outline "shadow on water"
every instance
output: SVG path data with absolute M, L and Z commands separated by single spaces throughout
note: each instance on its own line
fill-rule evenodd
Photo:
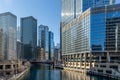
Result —
M 75 72 L 71 71 L 62 70 L 58 69 L 54 69 L 49 65 L 32 65 L 32 66 L 29 73 L 27 75 L 23 80 L 115 80 L 113 79 L 109 79 L 104 77 L 94 76 L 87 75 Z
M 52 66 L 45 64 L 47 65 L 32 65 L 31 70 L 30 68 L 30 73 L 28 73 L 28 75 L 22 80 L 62 80 L 57 78 L 61 78 L 59 77 L 61 72 L 60 70 L 56 70 L 52 68 Z

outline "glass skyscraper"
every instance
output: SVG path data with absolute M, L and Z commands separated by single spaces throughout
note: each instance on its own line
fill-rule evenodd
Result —
M 20 41 L 21 31 L 21 27 L 19 25 L 17 28 L 17 41 Z
M 54 33 L 50 31 L 49 32 L 49 59 L 52 60 L 53 60 L 54 56 Z
M 111 5 L 115 3 L 115 0 L 62 0 L 62 11 L 61 16 L 62 14 L 62 20 L 61 21 L 63 26 L 68 23 L 72 20 L 81 15 L 81 13 L 82 13 L 86 10 L 91 7 L 98 7 L 106 5 Z
M 10 60 L 17 59 L 16 52 L 16 43 L 17 39 L 16 35 L 17 25 L 17 17 L 13 14 L 9 12 L 4 13 L 0 14 L 0 59 Z
M 90 40 L 90 44 L 91 50 L 96 52 L 101 51 L 116 52 L 114 51 L 119 52 L 120 48 L 120 30 L 119 32 L 120 24 L 119 26 L 120 18 L 120 9 L 117 9 L 120 7 L 119 4 L 117 5 L 106 6 L 102 7 L 96 8 L 91 9 L 90 20 L 90 31 L 91 29 L 90 34 L 91 35 L 90 38 L 91 36 Z
M 83 10 L 82 11 L 81 15 L 80 15 L 77 17 L 70 20 L 72 21 L 68 22 L 66 21 L 70 19 L 64 19 L 68 15 L 62 15 L 62 19 L 61 24 L 62 29 L 61 33 L 62 37 L 62 54 L 73 54 L 78 52 L 91 51 L 103 51 L 107 49 L 107 48 L 104 47 L 111 47 L 107 44 L 111 45 L 107 42 L 109 37 L 112 37 L 106 33 L 107 25 L 110 26 L 105 23 L 109 23 L 108 15 L 115 16 L 119 14 L 119 12 L 112 10 L 113 9 L 117 8 L 115 4 L 115 8 L 113 5 L 112 6 L 108 6 L 110 5 L 116 2 L 113 0 L 89 0 L 76 0 L 74 1 L 72 0 L 71 3 L 75 3 L 73 4 L 75 5 L 76 2 L 76 6 L 70 5 L 72 6 L 64 5 L 69 1 L 65 0 L 62 0 L 62 14 L 67 13 L 67 12 L 70 13 L 76 12 L 73 10 L 76 10 L 79 14 L 78 10 L 79 11 Z M 112 15 L 109 11 L 110 8 L 108 7 L 111 7 L 111 11 L 113 13 Z M 79 4 L 78 6 L 78 3 L 81 3 L 81 5 Z M 67 24 L 64 24 L 65 21 Z M 72 10 L 73 12 L 69 11 Z M 112 30 L 115 31 L 115 29 Z M 111 31 L 110 33 L 108 32 L 110 35 Z M 113 42 L 115 40 L 114 38 Z M 115 48 L 115 43 L 114 46 Z M 70 0 L 69 2 L 70 3 Z M 82 6 L 82 9 L 81 8 Z
M 67 23 L 71 20 L 75 18 L 75 7 L 74 9 L 75 5 L 75 1 L 73 0 L 62 0 L 62 15 L 61 13 L 62 17 L 62 23 L 65 24 Z M 69 5 L 68 6 L 68 4 L 69 4 Z
M 47 60 L 49 59 L 49 44 L 48 46 L 49 42 L 49 30 L 48 26 L 43 25 L 39 25 L 41 26 L 38 26 L 38 30 L 37 41 L 37 46 L 43 48 L 44 50 L 44 59 Z
M 113 5 L 109 6 L 106 6 L 94 8 L 91 8 L 87 10 L 79 17 L 73 20 L 73 21 L 66 25 L 62 29 L 62 54 L 72 54 L 80 52 L 89 51 L 98 51 L 96 52 L 103 51 L 113 51 L 118 50 L 120 49 L 119 40 L 119 26 L 120 28 L 119 19 L 120 13 L 119 8 L 118 10 L 119 5 Z
M 95 63 L 96 65 L 98 60 L 98 66 L 100 62 L 103 66 L 102 61 L 103 59 L 104 64 L 111 61 L 112 64 L 112 61 L 119 61 L 120 53 L 120 15 L 120 4 L 116 4 L 112 5 L 107 5 L 95 7 L 90 7 L 83 12 L 78 16 L 66 24 L 62 23 L 62 20 L 61 23 L 61 30 L 62 54 L 63 63 L 68 67 L 72 65 L 72 67 L 76 67 L 76 65 L 81 65 L 78 67 L 80 68 L 89 69 L 94 63 L 91 66 L 90 62 L 91 60 L 91 64 L 95 59 L 96 63 Z M 93 66 L 94 68 L 96 67 L 94 66 Z M 110 0 L 108 1 L 111 2 Z M 78 6 L 77 8 L 79 8 Z M 63 15 L 62 17 L 64 17 Z M 91 56 L 92 54 L 92 58 Z M 110 65 L 112 65 L 111 63 Z M 88 67 L 89 65 L 90 67 Z M 78 63 L 79 61 L 79 64 Z
M 37 21 L 34 17 L 30 16 L 28 17 L 21 18 L 21 41 L 24 45 L 24 54 L 23 52 L 24 56 L 24 59 L 32 60 L 35 59 L 37 54 L 36 55 L 37 45 Z

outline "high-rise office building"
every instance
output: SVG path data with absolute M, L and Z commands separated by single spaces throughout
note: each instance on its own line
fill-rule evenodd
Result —
M 44 60 L 44 49 L 39 47 L 37 47 L 37 61 L 41 61 Z
M 80 15 L 66 24 L 62 23 L 64 21 L 61 21 L 61 25 L 62 49 L 62 56 L 63 62 L 65 67 L 69 67 L 81 69 L 90 70 L 93 72 L 99 72 L 107 74 L 114 74 L 116 71 L 109 70 L 112 69 L 117 70 L 118 72 L 119 65 L 115 65 L 119 63 L 120 51 L 120 23 L 120 4 L 109 5 L 102 4 L 106 6 L 103 6 L 91 7 L 87 9 L 83 12 Z M 100 1 L 102 0 L 98 0 L 96 1 Z M 101 3 L 102 5 L 101 1 L 98 5 Z M 110 0 L 107 1 L 111 2 Z M 87 0 L 83 0 L 85 1 Z M 78 6 L 77 8 L 79 8 Z M 64 17 L 63 15 L 62 17 Z M 109 64 L 106 64 L 107 63 Z M 116 67 L 113 67 L 114 66 Z M 112 73 L 109 73 L 110 72 Z
M 21 27 L 19 25 L 17 28 L 17 43 L 16 41 L 17 47 L 17 58 L 20 59 L 24 59 L 24 46 L 22 41 L 21 43 Z
M 22 40 L 20 39 L 21 33 L 21 27 L 19 25 L 17 28 L 17 41 L 18 41 Z
M 36 56 L 37 42 L 37 21 L 34 17 L 31 16 L 27 17 L 21 18 L 21 41 L 24 45 L 24 59 L 32 60 L 36 58 L 38 56 Z
M 53 60 L 54 56 L 54 33 L 50 31 L 49 32 L 49 59 L 52 60 Z
M 64 25 L 68 23 L 72 20 L 79 16 L 80 16 L 80 14 L 84 12 L 86 10 L 91 7 L 98 7 L 106 5 L 111 5 L 115 3 L 115 0 L 62 0 L 62 14 L 61 12 L 62 18 L 62 22 L 61 20 L 62 24 L 63 25 Z
M 22 42 L 18 40 L 16 44 L 17 44 L 17 48 L 16 46 L 17 50 L 17 58 L 20 59 L 24 59 L 24 53 L 23 55 L 24 51 L 24 46 Z
M 75 18 L 75 7 L 74 9 L 75 5 L 75 1 L 73 0 L 62 0 L 62 15 L 61 13 L 62 17 L 62 23 L 65 24 L 67 23 L 71 20 Z M 69 5 L 68 6 L 68 4 L 69 4 Z
M 60 45 L 61 44 L 57 43 L 54 49 L 54 59 L 58 61 L 61 61 L 61 56 L 60 49 Z
M 9 60 L 17 59 L 16 52 L 16 43 L 17 39 L 16 35 L 17 25 L 17 17 L 13 14 L 9 12 L 4 13 L 0 14 L 0 59 L 4 59 Z
M 43 48 L 44 50 L 44 59 L 47 60 L 49 59 L 49 44 L 48 46 L 49 42 L 49 30 L 48 26 L 43 25 L 39 25 L 41 26 L 38 26 L 38 30 L 37 41 L 37 46 Z
M 66 17 L 62 15 L 61 28 L 62 28 L 61 32 L 62 38 L 62 54 L 66 54 L 79 52 L 86 51 L 99 50 L 103 51 L 106 49 L 104 48 L 105 42 L 104 43 L 105 37 L 106 23 L 108 12 L 107 14 L 108 10 L 108 7 L 102 5 L 109 5 L 114 3 L 116 1 L 110 0 L 102 0 L 103 2 L 102 4 L 102 2 L 97 0 L 95 1 L 96 0 L 91 0 L 95 4 L 99 3 L 99 4 L 95 6 L 97 7 L 89 6 L 83 10 L 86 10 L 78 17 L 77 17 L 65 25 L 62 24 L 64 24 L 64 17 Z M 63 3 L 62 8 L 63 6 L 62 11 L 62 13 L 67 13 L 65 12 L 64 12 L 67 7 L 68 9 L 66 10 L 70 11 L 67 5 L 66 6 L 63 4 L 67 3 L 67 0 L 62 0 L 62 5 Z M 85 2 L 87 6 L 89 2 L 90 3 L 90 1 L 88 2 L 89 1 L 83 0 L 81 4 L 83 5 L 82 8 L 86 7 L 84 4 Z M 94 16 L 98 17 L 97 18 L 99 22 L 104 22 L 99 25 L 96 20 L 94 20 L 95 17 Z M 98 10 L 99 11 L 104 8 L 103 13 L 97 12 L 97 8 Z M 99 14 L 94 15 L 93 12 L 96 13 L 94 12 L 95 10 L 97 14 L 98 13 Z M 78 0 L 74 1 L 75 2 L 78 3 L 76 1 L 80 1 L 81 0 Z M 80 8 L 82 7 L 77 6 L 76 8 Z M 113 16 L 118 14 L 113 11 L 115 14 Z M 95 24 L 97 24 L 98 27 L 97 28 Z M 95 35 L 96 33 L 96 37 L 92 37 Z M 65 20 L 66 23 L 68 21 L 66 20 Z M 95 16 L 97 15 L 101 15 L 99 16 Z M 100 5 L 101 7 L 98 6 Z M 69 6 L 72 7 L 74 6 Z M 100 26 L 102 27 L 99 27 Z M 94 43 L 96 44 L 93 44 Z
M 59 61 L 59 49 L 55 47 L 54 50 L 54 61 Z

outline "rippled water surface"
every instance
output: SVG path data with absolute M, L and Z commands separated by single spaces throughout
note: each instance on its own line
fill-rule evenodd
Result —
M 79 73 L 71 71 L 62 70 L 58 69 L 52 69 L 51 66 L 47 65 L 32 65 L 32 66 L 30 70 L 27 74 L 27 76 L 22 80 L 115 80 L 113 79 L 109 79 L 104 77 L 92 76 Z

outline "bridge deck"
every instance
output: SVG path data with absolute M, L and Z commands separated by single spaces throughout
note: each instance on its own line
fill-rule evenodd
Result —
M 40 64 L 38 63 L 47 64 L 54 64 L 54 62 L 52 61 L 29 61 L 33 64 Z

